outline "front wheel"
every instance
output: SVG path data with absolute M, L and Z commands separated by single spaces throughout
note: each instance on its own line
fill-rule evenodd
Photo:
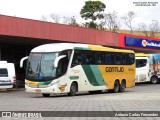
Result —
M 70 88 L 70 92 L 67 94 L 70 96 L 75 96 L 77 91 L 77 87 L 76 83 L 72 83 Z
M 152 76 L 150 80 L 151 83 L 154 84 L 158 83 L 158 77 L 154 76 Z
M 45 97 L 50 97 L 50 94 L 42 94 L 44 98 Z

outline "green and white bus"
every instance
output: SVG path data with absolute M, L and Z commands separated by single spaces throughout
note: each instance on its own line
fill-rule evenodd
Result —
M 111 90 L 114 92 L 123 92 L 127 86 L 127 88 L 135 86 L 135 56 L 134 51 L 128 50 L 116 49 L 102 46 L 98 45 L 83 44 L 69 43 L 55 43 L 51 44 L 47 44 L 39 46 L 31 50 L 29 57 L 24 57 L 21 61 L 21 66 L 23 65 L 23 61 L 28 58 L 26 69 L 26 75 L 25 84 L 26 92 L 33 93 L 41 93 L 45 97 L 49 97 L 51 93 L 67 93 L 72 96 L 76 95 L 77 92 L 88 91 L 91 93 L 96 92 L 100 92 L 104 90 Z

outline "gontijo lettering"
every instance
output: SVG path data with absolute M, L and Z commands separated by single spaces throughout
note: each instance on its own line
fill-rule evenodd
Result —
M 106 72 L 124 72 L 124 67 L 106 67 Z

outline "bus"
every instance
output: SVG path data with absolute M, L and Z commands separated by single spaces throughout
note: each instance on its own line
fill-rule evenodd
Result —
M 87 91 L 90 93 L 101 92 L 107 90 L 112 91 L 116 93 L 119 92 L 123 92 L 126 88 L 135 87 L 135 56 L 134 51 L 128 50 L 124 50 L 105 47 L 98 45 L 83 44 L 73 43 L 55 43 L 51 44 L 47 44 L 39 46 L 31 50 L 29 57 L 27 56 L 21 59 L 20 66 L 23 67 L 23 61 L 28 58 L 26 69 L 26 75 L 25 84 L 26 92 L 33 93 L 41 93 L 45 97 L 49 97 L 51 93 L 68 93 L 68 95 L 73 96 L 78 92 Z
M 15 68 L 14 63 L 9 63 L 6 61 L 0 61 L 0 89 L 6 89 L 15 87 L 16 83 L 16 79 Z
M 141 53 L 137 53 L 135 54 L 136 60 L 136 81 L 134 82 L 138 83 L 142 82 L 146 82 L 150 81 L 149 76 L 149 59 L 147 54 Z
M 141 53 L 137 53 L 135 54 L 136 58 L 136 81 L 135 81 L 136 83 L 145 82 L 149 82 L 153 84 L 155 84 L 159 82 L 160 74 L 160 54 L 147 54 Z
M 160 80 L 160 54 L 150 54 L 148 55 L 149 61 L 149 77 L 152 84 L 155 84 L 160 82 L 159 78 Z

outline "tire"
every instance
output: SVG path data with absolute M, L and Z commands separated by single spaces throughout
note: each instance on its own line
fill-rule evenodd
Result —
M 119 90 L 119 92 L 124 92 L 126 87 L 126 82 L 123 80 L 120 85 Z
M 151 83 L 154 84 L 158 83 L 158 77 L 154 76 L 152 76 L 150 80 Z
M 115 81 L 114 86 L 113 92 L 115 93 L 119 92 L 120 86 L 118 81 Z
M 72 83 L 70 88 L 70 92 L 67 94 L 70 96 L 75 96 L 77 91 L 77 87 L 76 83 Z
M 42 94 L 44 98 L 45 97 L 50 97 L 50 94 Z

